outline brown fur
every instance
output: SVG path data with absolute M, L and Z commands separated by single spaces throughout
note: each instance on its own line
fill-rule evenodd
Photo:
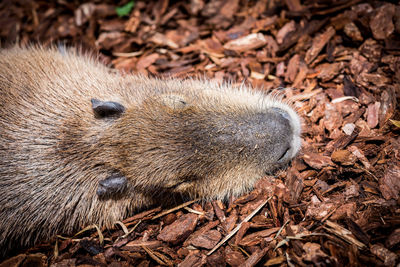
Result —
M 58 233 L 70 234 L 90 224 L 109 227 L 138 209 L 169 200 L 176 194 L 184 197 L 210 199 L 238 195 L 251 188 L 257 179 L 287 163 L 299 150 L 300 127 L 297 115 L 290 107 L 282 102 L 246 88 L 238 89 L 202 80 L 161 80 L 132 75 L 119 75 L 88 57 L 81 56 L 69 49 L 60 53 L 57 49 L 27 48 L 16 48 L 0 51 L 0 249 L 5 253 L 12 248 L 29 245 L 48 239 Z M 127 191 L 103 200 L 95 194 L 100 182 L 116 171 L 128 179 Z M 92 98 L 121 103 L 126 109 L 121 117 L 100 119 L 95 117 L 90 102 Z M 291 145 L 289 152 L 282 160 L 278 161 L 285 145 Z M 288 120 L 283 120 L 277 109 L 285 113 Z M 159 199 L 159 194 L 163 194 L 170 199 Z

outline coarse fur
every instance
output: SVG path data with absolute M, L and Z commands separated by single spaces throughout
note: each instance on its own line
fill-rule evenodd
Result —
M 83 56 L 71 49 L 47 49 L 39 47 L 15 48 L 0 51 L 0 249 L 4 255 L 11 249 L 47 240 L 58 233 L 69 234 L 91 224 L 108 227 L 141 208 L 169 201 L 176 195 L 190 198 L 223 199 L 232 195 L 237 196 L 250 189 L 260 177 L 285 165 L 296 155 L 300 147 L 300 123 L 298 115 L 290 106 L 282 101 L 246 87 L 234 88 L 227 84 L 219 84 L 203 79 L 169 79 L 163 80 L 128 74 L 120 74 L 104 66 L 91 57 Z M 105 198 L 99 197 L 96 193 L 100 183 L 113 175 L 119 175 L 127 179 L 126 191 Z M 116 102 L 125 108 L 121 115 L 102 118 L 95 117 L 91 99 Z

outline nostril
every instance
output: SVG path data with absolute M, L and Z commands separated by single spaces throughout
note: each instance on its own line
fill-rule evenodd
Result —
M 282 154 L 278 159 L 278 162 L 280 162 L 288 158 L 288 155 L 290 148 L 289 146 Z

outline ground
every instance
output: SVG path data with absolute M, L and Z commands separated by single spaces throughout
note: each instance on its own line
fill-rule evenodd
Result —
M 78 265 L 147 266 L 165 265 L 194 266 L 310 266 L 395 266 L 400 260 L 400 115 L 397 107 L 400 99 L 400 6 L 396 1 L 322 0 L 318 1 L 276 0 L 244 1 L 240 0 L 142 1 L 53 1 L 3 0 L 0 4 L 0 43 L 2 48 L 14 43 L 64 44 L 100 54 L 100 60 L 116 69 L 142 73 L 146 75 L 183 77 L 200 75 L 219 81 L 244 82 L 267 92 L 279 92 L 295 105 L 303 121 L 303 148 L 290 167 L 276 178 L 267 177 L 259 182 L 250 194 L 226 202 L 196 203 L 191 202 L 167 211 L 157 208 L 145 211 L 116 224 L 115 229 L 87 229 L 72 238 L 58 238 L 52 242 L 39 245 L 3 262 L 0 266 L 74 266 Z

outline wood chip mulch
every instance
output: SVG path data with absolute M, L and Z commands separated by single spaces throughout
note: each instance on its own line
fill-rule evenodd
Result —
M 0 266 L 176 266 L 395 266 L 400 262 L 400 118 L 398 106 L 400 95 L 400 5 L 395 1 L 326 0 L 246 1 L 233 0 L 149 1 L 43 1 L 5 0 L 0 3 L 0 42 L 2 47 L 16 42 L 24 44 L 38 42 L 45 45 L 61 43 L 100 53 L 102 61 L 117 69 L 159 76 L 204 76 L 220 81 L 245 82 L 266 91 L 278 91 L 292 100 L 303 120 L 303 149 L 290 168 L 274 178 L 266 177 L 249 194 L 226 202 L 190 202 L 170 211 L 159 208 L 145 211 L 118 223 L 110 230 L 90 228 L 71 238 L 59 237 L 51 243 L 39 245 L 3 262 Z

